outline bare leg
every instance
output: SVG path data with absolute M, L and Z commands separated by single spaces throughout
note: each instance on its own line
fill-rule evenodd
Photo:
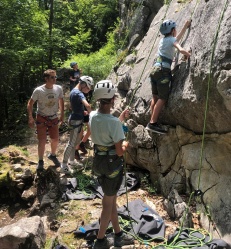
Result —
M 44 152 L 45 152 L 46 138 L 41 138 L 43 139 L 39 139 L 38 142 L 38 154 L 39 160 L 43 160 Z
M 151 116 L 150 123 L 156 123 L 158 119 L 160 113 L 166 102 L 166 100 L 162 99 L 158 99 L 155 105 Z
M 50 144 L 51 142 L 51 154 L 54 155 L 56 154 L 57 149 L 59 141 L 59 138 L 55 138 L 57 139 L 51 139 Z
M 112 213 L 111 217 L 111 221 L 114 231 L 116 234 L 120 232 L 121 230 L 120 225 L 119 227 L 119 222 L 117 208 L 116 202 L 117 198 L 117 197 L 116 195 L 113 201 Z
M 113 227 L 113 228 L 117 230 L 115 231 L 116 233 L 120 231 L 119 224 L 117 224 L 116 217 L 118 221 L 118 216 L 119 215 L 115 214 L 116 206 L 115 208 L 116 202 L 116 196 L 108 196 L 104 195 L 102 202 L 102 206 L 103 206 L 101 214 L 100 223 L 100 227 L 99 229 L 97 238 L 99 239 L 103 239 L 105 235 L 106 231 L 108 227 L 109 222 L 112 221 Z M 114 226 L 115 224 L 115 228 Z M 117 214 L 117 211 L 116 212 Z
M 153 95 L 153 97 L 151 101 L 150 107 L 151 115 L 152 115 L 154 108 L 155 105 L 158 100 L 158 96 L 157 95 Z

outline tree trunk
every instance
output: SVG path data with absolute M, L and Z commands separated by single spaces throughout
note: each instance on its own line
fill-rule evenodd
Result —
M 50 0 L 50 9 L 49 24 L 49 34 L 50 44 L 49 44 L 50 46 L 49 51 L 48 66 L 50 68 L 52 68 L 52 64 L 53 50 L 53 42 L 52 33 L 53 21 L 54 15 L 53 11 L 54 13 L 53 6 L 53 0 Z

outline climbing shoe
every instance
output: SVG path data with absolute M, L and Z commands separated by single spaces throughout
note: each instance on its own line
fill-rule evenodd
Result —
M 121 247 L 125 245 L 129 245 L 134 244 L 134 239 L 131 235 L 124 233 L 123 234 L 119 236 L 115 235 L 114 240 L 114 247 Z
M 44 170 L 44 161 L 43 160 L 39 160 L 37 166 L 37 171 L 41 171 Z
M 83 154 L 87 154 L 88 152 L 85 146 L 85 144 L 86 143 L 82 142 L 79 144 L 79 148 Z
M 153 123 L 148 123 L 148 124 L 145 129 L 155 133 L 162 134 L 166 134 L 167 132 L 166 130 L 161 127 L 158 123 L 155 123 L 151 124 Z
M 114 239 L 110 238 L 105 237 L 103 240 L 98 240 L 98 239 L 95 241 L 93 246 L 92 249 L 109 249 L 112 245 L 113 247 L 113 240 Z
M 60 163 L 56 156 L 57 155 L 52 155 L 51 152 L 48 156 L 48 160 L 49 159 L 53 162 L 56 167 L 60 167 L 61 164 Z

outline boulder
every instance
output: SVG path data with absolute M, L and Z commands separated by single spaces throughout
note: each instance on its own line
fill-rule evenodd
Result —
M 46 235 L 43 222 L 41 218 L 38 216 L 33 216 L 35 217 L 25 218 L 20 220 L 15 223 L 12 224 L 1 228 L 0 231 L 0 248 L 3 249 L 16 249 L 20 248 L 27 249 L 38 249 L 43 248 L 44 244 L 45 246 Z

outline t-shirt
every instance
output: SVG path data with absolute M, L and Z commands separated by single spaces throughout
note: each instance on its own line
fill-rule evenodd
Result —
M 125 139 L 125 136 L 123 130 L 122 125 L 119 119 L 116 117 L 110 114 L 104 114 L 100 113 L 97 111 L 92 111 L 90 114 L 89 125 L 91 130 L 91 134 L 92 142 L 95 144 L 105 146 L 111 146 L 120 141 Z
M 43 116 L 52 116 L 51 119 L 53 119 L 57 117 L 57 113 L 59 109 L 59 99 L 63 98 L 63 90 L 61 86 L 59 85 L 54 84 L 52 89 L 49 89 L 45 87 L 45 85 L 40 86 L 36 88 L 33 92 L 31 98 L 36 102 L 37 100 L 37 113 Z
M 176 41 L 177 40 L 176 37 L 170 36 L 166 37 L 163 37 L 160 41 L 158 51 L 158 55 L 156 56 L 160 55 L 165 57 L 171 60 L 173 60 L 175 52 L 175 49 L 174 44 Z M 170 63 L 166 62 L 162 62 L 162 67 L 169 68 L 171 69 L 171 67 Z M 161 64 L 157 62 L 154 64 L 157 66 L 161 66 Z
M 70 76 L 70 77 L 78 79 L 80 76 L 80 71 L 78 68 L 75 72 L 75 70 L 71 70 L 69 74 Z M 76 81 L 76 83 L 77 83 L 77 82 Z
M 69 119 L 72 120 L 83 120 L 84 116 L 84 106 L 82 102 L 82 101 L 86 99 L 83 93 L 79 90 L 75 88 L 71 91 L 70 96 L 70 101 L 72 112 Z

